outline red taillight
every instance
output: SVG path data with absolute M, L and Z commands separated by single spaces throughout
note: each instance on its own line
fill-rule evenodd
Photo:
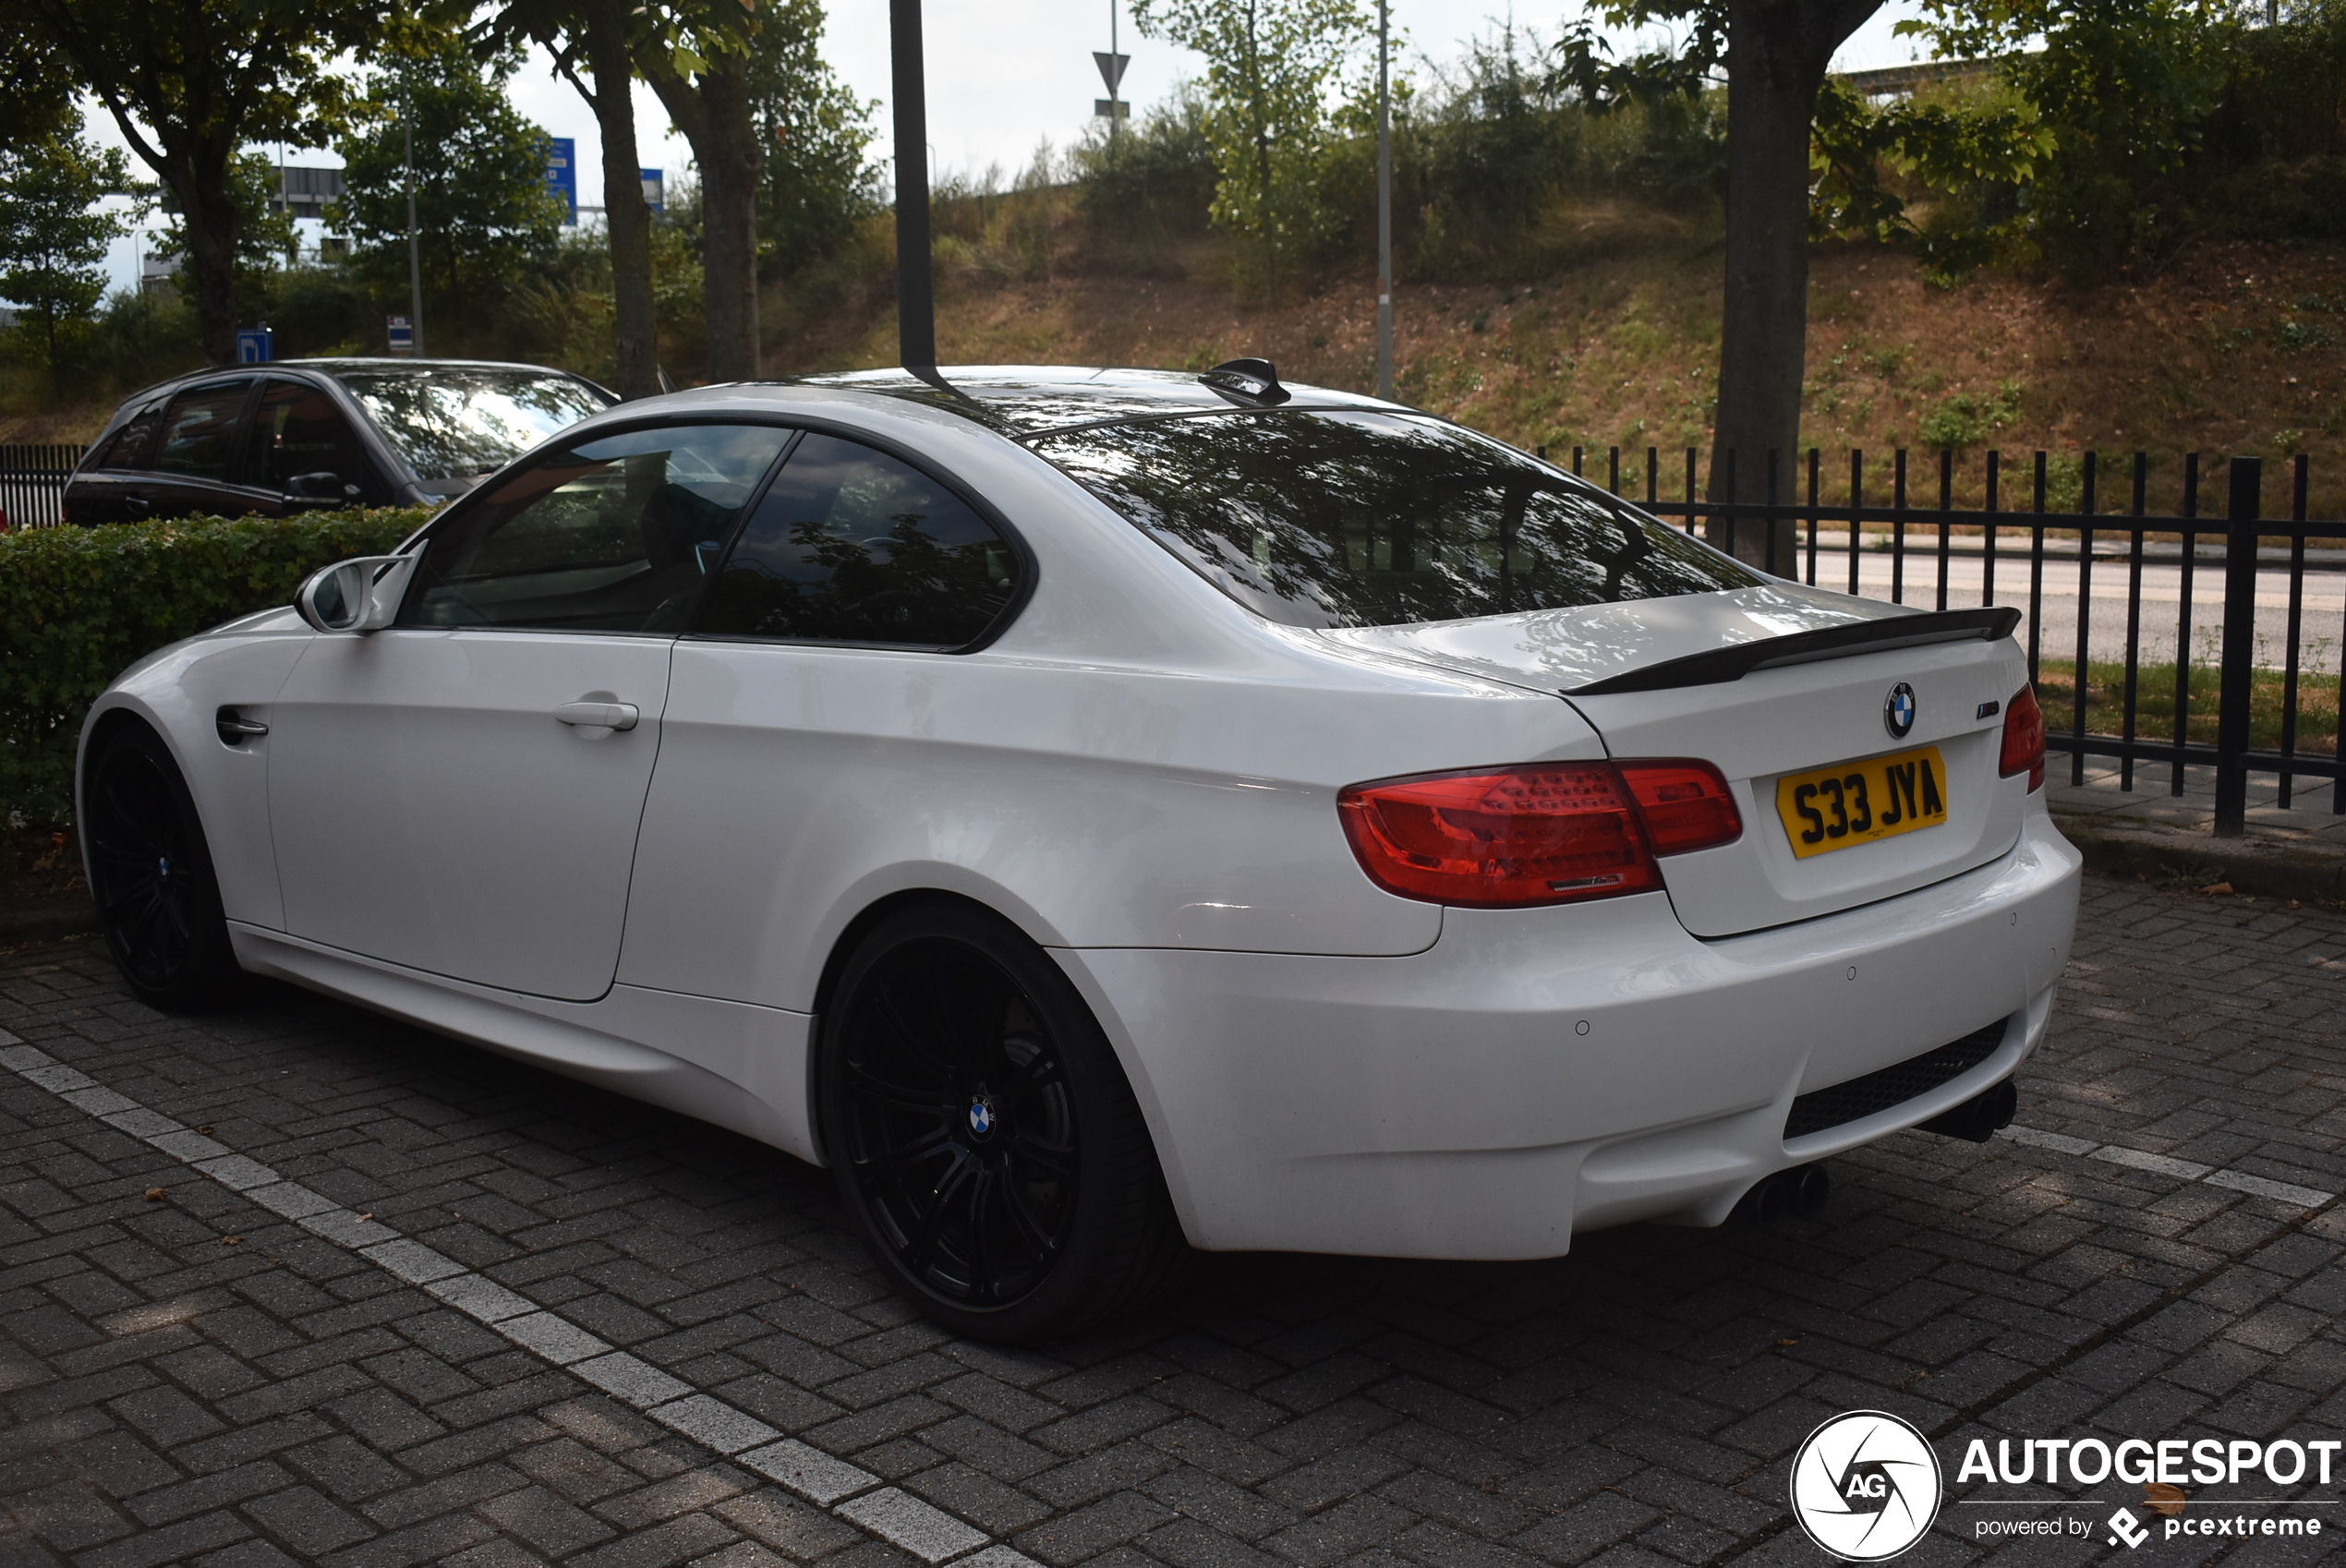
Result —
M 1340 819 L 1363 870 L 1382 887 L 1405 897 L 1466 907 L 1500 908 L 1552 904 L 1651 890 L 1663 885 L 1655 856 L 1724 842 L 1740 834 L 1740 822 L 1723 778 L 1705 763 L 1587 763 L 1523 765 L 1500 770 L 1404 778 L 1347 789 L 1339 795 Z
M 1741 818 L 1724 778 L 1714 766 L 1696 760 L 1626 761 L 1618 765 L 1639 803 L 1656 855 L 1665 856 L 1714 847 L 1735 840 L 1742 831 Z
M 2000 757 L 2000 773 L 2007 778 L 2026 771 L 2030 792 L 2043 786 L 2046 771 L 2046 736 L 2043 714 L 2031 686 L 2024 685 L 2006 706 Z

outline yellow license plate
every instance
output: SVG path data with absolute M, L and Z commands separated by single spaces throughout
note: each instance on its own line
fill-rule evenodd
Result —
M 1784 777 L 1778 781 L 1777 808 L 1796 858 L 1804 858 L 1941 824 L 1947 820 L 1947 774 L 1938 748 L 1925 747 Z

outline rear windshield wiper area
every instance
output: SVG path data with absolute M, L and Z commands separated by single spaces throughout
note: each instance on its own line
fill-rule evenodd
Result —
M 1674 658 L 1564 691 L 1568 697 L 1663 690 L 1734 681 L 1755 670 L 1934 644 L 1972 640 L 1994 642 L 2011 634 L 2020 621 L 2020 610 L 2012 607 L 1989 607 L 1896 616 L 1762 639 Z

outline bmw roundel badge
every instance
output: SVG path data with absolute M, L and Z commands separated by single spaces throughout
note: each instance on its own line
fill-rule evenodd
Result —
M 1915 723 L 1917 708 L 1916 694 L 1910 684 L 1901 681 L 1890 690 L 1883 707 L 1883 720 L 1888 733 L 1894 739 L 1904 739 L 1909 734 Z
M 990 1096 L 979 1095 L 972 1099 L 967 1111 L 969 1127 L 973 1135 L 983 1138 L 990 1134 L 995 1125 L 995 1110 Z

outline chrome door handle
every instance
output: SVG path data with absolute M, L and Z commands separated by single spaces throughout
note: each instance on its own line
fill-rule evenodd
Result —
M 599 727 L 617 730 L 627 730 L 635 728 L 640 716 L 638 708 L 633 705 L 613 702 L 578 701 L 562 705 L 553 709 L 553 717 L 566 725 L 581 727 Z

